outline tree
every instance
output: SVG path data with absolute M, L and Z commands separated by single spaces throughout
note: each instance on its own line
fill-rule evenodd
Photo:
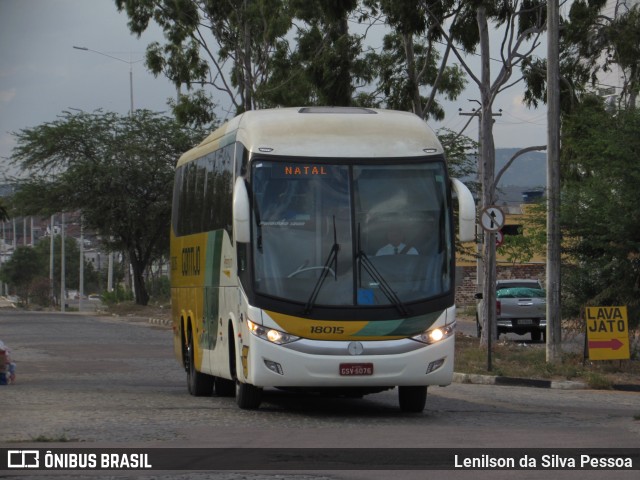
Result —
M 456 98 L 464 87 L 463 71 L 457 66 L 447 67 L 450 46 L 441 57 L 436 47 L 442 38 L 439 25 L 461 10 L 463 3 L 454 0 L 426 2 L 437 16 L 435 22 L 422 6 L 413 1 L 359 0 L 310 1 L 304 0 L 237 0 L 222 2 L 199 0 L 114 0 L 118 9 L 128 14 L 130 31 L 140 35 L 153 20 L 163 29 L 167 40 L 163 46 L 156 42 L 147 47 L 147 67 L 156 75 L 164 75 L 179 88 L 185 85 L 190 93 L 178 95 L 178 101 L 170 100 L 175 115 L 181 121 L 205 126 L 215 106 L 211 96 L 212 91 L 224 92 L 229 99 L 235 114 L 251 109 L 299 105 L 378 106 L 412 111 L 423 118 L 431 117 L 443 119 L 444 113 L 435 96 L 442 92 L 450 99 Z M 363 53 L 367 33 L 353 33 L 350 25 L 379 22 L 382 16 L 393 30 L 386 38 L 384 51 Z
M 214 118 L 212 114 L 213 101 L 205 88 L 209 87 L 226 94 L 236 114 L 262 106 L 263 99 L 259 92 L 261 85 L 268 80 L 271 69 L 271 60 L 274 55 L 287 50 L 288 44 L 284 37 L 291 28 L 291 19 L 286 0 L 238 0 L 218 1 L 194 0 L 114 0 L 118 10 L 126 12 L 129 18 L 129 28 L 134 34 L 141 35 L 152 21 L 161 27 L 168 42 L 162 45 L 156 41 L 147 47 L 146 66 L 156 75 L 164 75 L 179 88 L 184 85 L 191 92 L 194 87 L 200 87 L 190 95 L 180 95 L 178 103 L 174 105 L 176 112 L 189 118 L 198 118 L 201 125 Z
M 85 226 L 96 231 L 110 250 L 126 252 L 133 274 L 136 303 L 145 305 L 149 299 L 144 280 L 144 272 L 153 260 L 166 255 L 168 249 L 174 165 L 179 155 L 193 146 L 203 136 L 200 131 L 184 129 L 173 119 L 147 111 L 138 110 L 131 116 L 120 116 L 114 113 L 64 113 L 58 120 L 22 130 L 16 134 L 17 144 L 13 151 L 12 159 L 26 174 L 15 199 L 30 214 L 49 214 L 59 211 L 81 211 L 84 218 Z
M 579 103 L 580 97 L 593 91 L 612 92 L 617 85 L 599 84 L 600 75 L 618 67 L 621 74 L 622 87 L 618 96 L 618 108 L 635 108 L 640 85 L 640 5 L 636 5 L 629 9 L 625 2 L 619 1 L 615 3 L 612 16 L 603 15 L 603 10 L 608 4 L 607 0 L 575 0 L 571 5 L 568 15 L 562 21 L 560 39 L 561 110 L 565 113 L 570 113 Z M 526 62 L 525 71 L 526 89 L 524 99 L 529 104 L 535 106 L 546 99 L 546 59 L 531 59 Z
M 1 198 L 0 201 L 0 221 L 3 222 L 9 220 L 9 216 L 7 207 L 6 207 L 3 202 Z
M 472 81 L 478 86 L 481 106 L 480 112 L 481 163 L 479 167 L 482 174 L 482 195 L 481 208 L 495 204 L 495 147 L 493 137 L 493 104 L 498 94 L 523 79 L 512 80 L 515 70 L 526 65 L 526 61 L 537 47 L 539 37 L 545 29 L 546 3 L 542 0 L 502 0 L 498 1 L 474 0 L 461 2 L 461 10 L 447 28 L 446 24 L 440 24 L 442 35 L 452 46 L 453 52 Z M 488 344 L 488 333 L 494 339 L 497 335 L 497 328 L 494 321 L 487 329 L 487 320 L 495 317 L 495 286 L 496 273 L 495 240 L 492 234 L 487 234 L 483 252 L 484 274 L 483 286 L 482 343 Z M 502 28 L 502 36 L 499 53 L 502 63 L 496 74 L 492 76 L 489 23 Z M 469 51 L 474 51 L 479 47 L 480 61 L 480 76 L 462 55 Z
M 366 57 L 373 70 L 375 89 L 367 95 L 373 99 L 377 99 L 377 103 L 388 108 L 410 111 L 425 119 L 431 117 L 440 120 L 444 119 L 444 111 L 436 100 L 436 95 L 441 92 L 450 100 L 455 99 L 462 91 L 466 83 L 462 69 L 458 65 L 448 66 L 452 43 L 445 42 L 440 25 L 454 18 L 460 11 L 462 5 L 454 0 L 417 2 L 410 0 L 368 0 L 363 2 L 371 8 L 371 15 L 376 19 L 379 11 L 392 32 L 384 36 L 381 53 L 369 52 Z M 444 52 L 440 53 L 438 48 L 442 43 L 446 44 Z
M 607 57 L 606 67 L 612 64 L 620 66 L 623 74 L 623 85 L 620 97 L 620 107 L 635 108 L 640 88 L 640 5 L 635 5 L 631 10 L 614 19 L 605 33 L 609 41 L 606 49 Z
M 472 180 L 467 180 L 475 177 L 476 171 L 475 159 L 468 153 L 477 150 L 477 142 L 466 136 L 452 131 L 445 128 L 437 130 L 437 135 L 443 147 L 447 161 L 448 173 L 451 178 L 465 179 L 465 183 L 473 194 L 477 195 L 480 190 L 479 184 Z M 462 243 L 457 240 L 456 247 L 457 253 L 467 256 L 472 257 L 476 256 L 475 246 L 467 247 Z M 458 215 L 458 210 L 456 207 L 454 215 Z
M 563 126 L 563 144 L 562 159 L 563 181 L 561 219 L 565 240 L 563 246 L 571 265 L 563 279 L 567 309 L 577 315 L 583 305 L 628 305 L 631 319 L 638 320 L 640 313 L 640 191 L 637 187 L 640 181 L 640 165 L 637 160 L 640 143 L 637 133 L 640 129 L 640 111 L 628 110 L 614 114 L 607 112 L 601 99 L 588 97 L 574 113 L 566 117 Z
M 524 205 L 522 209 L 522 225 L 519 227 L 516 235 L 505 235 L 500 251 L 507 261 L 514 264 L 530 262 L 535 255 L 545 256 L 547 252 L 547 209 L 546 198 L 541 198 L 535 202 Z
M 37 278 L 43 275 L 45 271 L 38 253 L 30 247 L 25 246 L 21 246 L 16 248 L 13 254 L 2 266 L 0 270 L 0 277 L 2 281 L 15 287 L 18 295 L 25 305 L 29 303 L 29 299 L 32 282 Z
M 74 238 L 65 235 L 65 285 L 67 289 L 79 289 L 80 280 L 79 273 L 80 267 L 80 254 L 78 241 Z M 61 236 L 54 236 L 54 261 L 53 284 L 48 287 L 53 290 L 54 296 L 57 296 L 60 291 L 61 265 Z M 48 271 L 49 267 L 50 245 L 51 241 L 51 237 L 44 237 L 33 247 L 39 257 L 44 271 Z M 98 274 L 95 270 L 92 263 L 84 259 L 84 278 L 85 292 L 91 289 L 96 289 L 98 282 Z
M 361 77 L 363 64 L 356 59 L 362 51 L 361 39 L 349 33 L 349 17 L 358 5 L 357 0 L 311 1 L 305 0 L 290 0 L 291 12 L 296 20 L 302 20 L 303 24 L 298 29 L 296 40 L 296 49 L 291 53 L 288 71 L 298 71 L 294 78 L 303 80 L 303 85 L 307 85 L 305 104 L 344 106 L 351 105 L 355 88 L 352 79 Z M 283 105 L 291 106 L 295 105 L 285 99 Z

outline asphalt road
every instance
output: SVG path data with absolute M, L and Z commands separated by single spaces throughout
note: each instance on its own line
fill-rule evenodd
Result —
M 424 413 L 416 415 L 399 412 L 395 390 L 357 399 L 329 398 L 268 390 L 261 408 L 256 411 L 239 411 L 233 398 L 191 397 L 186 392 L 185 375 L 172 355 L 171 334 L 168 328 L 149 324 L 145 319 L 96 317 L 74 314 L 25 313 L 13 310 L 0 310 L 0 338 L 11 348 L 18 367 L 18 384 L 0 387 L 3 410 L 0 420 L 0 448 L 97 448 L 120 447 L 145 448 L 173 447 L 298 448 L 545 448 L 550 449 L 627 448 L 640 446 L 640 394 L 631 392 L 538 389 L 534 388 L 460 384 L 431 388 Z M 1 478 L 53 477 L 59 478 L 222 479 L 304 479 L 313 478 L 350 479 L 389 478 L 396 474 L 384 470 L 373 471 L 166 473 L 116 473 L 0 472 Z M 446 471 L 403 471 L 400 478 L 513 478 L 514 471 Z M 554 471 L 551 478 L 637 478 L 637 472 L 572 471 Z M 517 478 L 549 478 L 549 471 L 520 471 Z

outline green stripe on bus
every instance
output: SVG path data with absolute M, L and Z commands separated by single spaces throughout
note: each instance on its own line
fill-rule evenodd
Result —
M 205 266 L 204 287 L 203 291 L 204 297 L 204 328 L 207 334 L 202 337 L 205 344 L 201 346 L 210 349 L 214 349 L 217 341 L 218 335 L 219 298 L 220 274 L 220 263 L 222 246 L 223 230 L 211 232 L 207 235 L 206 257 Z
M 355 336 L 408 336 L 420 333 L 428 329 L 441 315 L 443 311 L 439 311 L 411 318 L 385 321 L 371 321 L 361 330 Z

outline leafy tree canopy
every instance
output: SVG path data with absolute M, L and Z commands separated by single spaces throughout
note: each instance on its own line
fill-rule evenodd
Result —
M 607 0 L 576 0 L 571 3 L 568 15 L 561 20 L 560 42 L 561 107 L 564 112 L 569 112 L 579 104 L 580 97 L 594 90 L 605 91 L 612 91 L 616 85 L 599 84 L 601 74 L 612 71 L 616 67 L 620 69 L 622 89 L 615 92 L 618 96 L 619 107 L 635 108 L 637 96 L 640 89 L 640 4 L 629 8 L 627 2 L 617 1 L 611 10 L 604 10 L 608 4 Z M 546 98 L 546 59 L 530 59 L 525 62 L 525 77 L 527 88 L 524 100 L 530 105 L 536 106 Z M 604 13 L 609 11 L 614 15 L 608 16 Z
M 7 207 L 6 207 L 3 202 L 1 198 L 0 201 L 0 221 L 3 222 L 9 220 L 9 216 Z
M 26 303 L 29 296 L 29 288 L 32 281 L 39 276 L 44 275 L 44 269 L 38 253 L 32 248 L 25 246 L 18 246 L 12 256 L 2 265 L 0 272 L 0 279 L 5 282 L 15 287 L 21 299 Z
M 199 0 L 115 0 L 116 7 L 128 15 L 130 31 L 139 35 L 153 22 L 163 29 L 166 42 L 149 44 L 146 65 L 155 75 L 163 75 L 188 92 L 180 95 L 178 101 L 170 101 L 176 117 L 181 121 L 205 126 L 215 105 L 212 99 L 213 92 L 224 93 L 230 102 L 233 115 L 251 109 L 298 105 L 375 106 L 410 110 L 422 117 L 443 118 L 443 109 L 435 100 L 436 94 L 443 94 L 454 100 L 465 86 L 461 68 L 448 65 L 448 50 L 440 56 L 435 43 L 445 41 L 441 26 L 448 21 L 456 21 L 452 37 L 465 47 L 477 44 L 477 29 L 473 9 L 460 0 L 418 2 L 377 0 L 234 0 L 222 2 Z M 366 46 L 368 27 L 385 22 L 391 30 L 382 52 Z
M 637 161 L 637 153 L 640 148 L 640 112 L 633 110 L 621 111 L 614 115 L 606 111 L 600 98 L 588 98 L 574 113 L 565 119 L 562 158 L 563 180 L 562 223 L 565 234 L 564 244 L 572 265 L 564 282 L 568 307 L 573 307 L 574 313 L 583 305 L 628 305 L 636 315 L 640 312 L 640 191 L 637 187 L 640 181 L 640 165 Z
M 110 249 L 127 252 L 134 274 L 134 283 L 137 303 L 146 304 L 148 299 L 143 276 L 144 269 L 154 260 L 166 254 L 168 248 L 174 166 L 177 158 L 203 137 L 201 132 L 181 127 L 175 120 L 149 111 L 137 110 L 133 116 L 123 116 L 113 113 L 65 113 L 57 120 L 32 128 L 24 129 L 16 134 L 17 144 L 13 152 L 13 160 L 28 176 L 21 182 L 15 200 L 26 214 L 49 214 L 62 211 L 82 211 L 85 226 L 96 231 Z

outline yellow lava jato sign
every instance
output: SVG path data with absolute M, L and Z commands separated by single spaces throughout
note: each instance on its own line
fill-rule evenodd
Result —
M 585 312 L 587 341 L 589 350 L 589 360 L 606 360 L 629 359 L 630 355 L 628 325 L 627 306 L 603 306 L 601 307 L 586 307 Z

